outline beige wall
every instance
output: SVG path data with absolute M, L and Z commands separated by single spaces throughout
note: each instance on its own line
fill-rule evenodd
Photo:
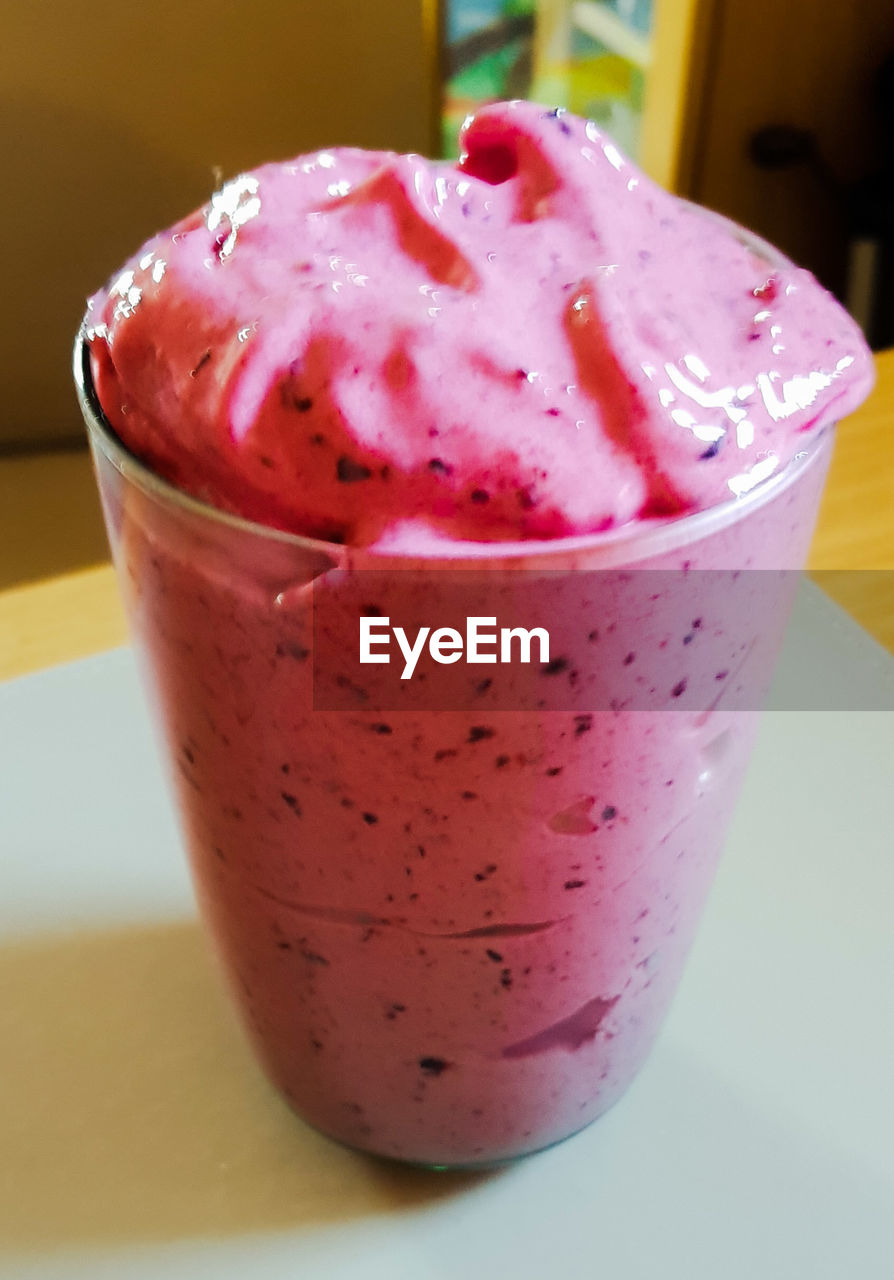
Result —
M 3 56 L 0 62 L 0 247 L 3 255 L 0 342 L 4 413 L 0 417 L 0 448 L 18 441 L 56 440 L 81 434 L 69 378 L 70 345 L 88 293 L 97 287 L 144 238 L 204 201 L 215 185 L 215 169 L 227 176 L 268 159 L 284 158 L 318 146 L 344 143 L 418 151 L 431 149 L 431 76 L 423 36 L 423 0 L 83 0 L 0 0 Z

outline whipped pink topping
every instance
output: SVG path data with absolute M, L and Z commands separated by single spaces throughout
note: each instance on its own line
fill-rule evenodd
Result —
M 362 545 L 401 539 L 403 529 L 475 541 L 555 538 L 698 510 L 745 494 L 806 448 L 810 436 L 855 408 L 872 386 L 872 358 L 855 323 L 809 273 L 756 252 L 736 228 L 665 193 L 631 164 L 592 122 L 517 101 L 484 108 L 464 126 L 458 164 L 341 148 L 262 168 L 227 183 L 204 208 L 148 242 L 91 306 L 88 331 L 98 399 L 123 442 L 165 478 L 216 506 L 282 529 Z

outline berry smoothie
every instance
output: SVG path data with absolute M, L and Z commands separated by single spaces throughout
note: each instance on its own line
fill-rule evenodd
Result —
M 867 393 L 872 362 L 854 325 L 808 275 L 755 248 L 742 233 L 661 193 L 589 122 L 520 102 L 487 108 L 466 125 L 460 165 L 335 149 L 230 182 L 204 210 L 151 241 L 90 306 L 79 375 L 110 536 L 137 647 L 163 733 L 202 910 L 260 1059 L 271 1078 L 307 1121 L 348 1145 L 436 1166 L 487 1164 L 543 1148 L 586 1125 L 619 1098 L 646 1057 L 674 993 L 716 865 L 784 624 L 796 570 L 804 562 L 837 420 Z M 550 622 L 550 660 L 518 670 L 454 665 L 439 703 L 417 681 L 396 704 L 382 667 L 356 665 L 357 612 L 438 623 L 447 598 L 456 609 L 458 570 L 472 574 L 474 606 Z

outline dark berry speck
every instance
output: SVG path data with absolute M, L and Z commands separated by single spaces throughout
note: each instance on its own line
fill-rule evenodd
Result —
M 353 460 L 347 455 L 341 455 L 338 460 L 336 466 L 337 479 L 341 483 L 353 483 L 369 479 L 372 474 L 371 469 Z
M 211 360 L 211 351 L 209 348 L 201 357 L 194 368 L 190 372 L 190 377 L 195 378 L 202 369 Z
M 474 743 L 491 738 L 495 736 L 495 729 L 485 726 L 471 726 L 467 742 Z
M 426 1075 L 434 1077 L 438 1077 L 447 1069 L 449 1064 L 443 1059 L 435 1057 L 421 1057 L 418 1063 L 420 1070 Z
M 563 657 L 558 657 L 553 659 L 549 662 L 541 666 L 541 673 L 545 675 L 551 675 L 560 674 L 568 668 L 569 663 L 567 658 Z
M 304 661 L 308 658 L 310 651 L 305 647 L 296 643 L 291 643 L 281 642 L 276 645 L 276 656 L 281 657 L 290 657 L 299 662 Z

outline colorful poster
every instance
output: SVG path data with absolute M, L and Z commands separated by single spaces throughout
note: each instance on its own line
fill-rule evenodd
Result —
M 444 155 L 456 154 L 456 135 L 465 115 L 483 102 L 504 98 L 522 97 L 562 106 L 597 121 L 631 154 L 636 157 L 646 76 L 651 54 L 653 0 L 444 0 L 444 79 L 442 123 Z

